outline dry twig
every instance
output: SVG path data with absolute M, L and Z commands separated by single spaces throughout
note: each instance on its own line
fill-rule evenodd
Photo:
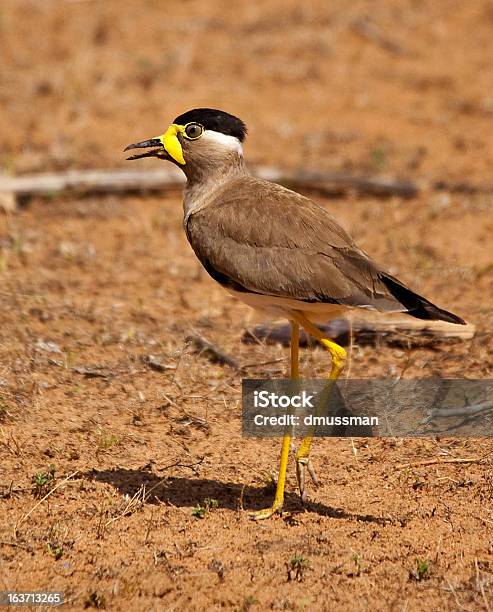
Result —
M 18 537 L 17 536 L 18 529 L 22 523 L 26 521 L 29 516 L 48 498 L 57 490 L 75 476 L 80 470 L 76 470 L 56 485 L 43 497 L 20 519 L 15 523 L 14 528 L 14 537 Z
M 397 465 L 395 469 L 399 470 L 404 469 L 418 467 L 423 467 L 432 465 L 449 464 L 463 464 L 482 463 L 485 459 L 484 457 L 476 458 L 462 458 L 440 459 L 434 459 Z
M 350 321 L 346 319 L 335 319 L 327 323 L 317 326 L 334 341 L 342 345 L 349 345 L 351 340 L 361 345 L 369 344 L 374 346 L 379 340 L 390 345 L 407 347 L 413 345 L 426 346 L 442 342 L 457 340 L 471 340 L 475 333 L 475 326 L 471 324 L 461 326 L 441 321 L 426 321 L 404 317 L 378 315 L 378 318 L 367 315 L 367 319 Z M 243 334 L 242 341 L 248 343 L 264 340 L 269 343 L 279 343 L 285 346 L 290 346 L 290 325 L 268 325 L 262 324 L 255 327 L 252 331 L 248 330 Z M 306 346 L 315 341 L 301 329 L 300 336 L 300 346 Z
M 192 345 L 196 352 L 198 352 L 203 355 L 213 363 L 218 363 L 222 365 L 226 365 L 238 371 L 242 369 L 236 360 L 219 349 L 200 335 L 195 334 L 187 337 L 185 342 Z
M 164 167 L 156 170 L 119 169 L 115 170 L 75 170 L 58 173 L 44 173 L 14 177 L 0 176 L 0 193 L 8 194 L 18 198 L 27 198 L 35 196 L 48 197 L 65 193 L 86 195 L 95 194 L 174 191 L 182 188 L 185 179 L 177 169 Z M 314 190 L 330 195 L 343 195 L 350 192 L 385 197 L 391 196 L 414 197 L 421 191 L 415 182 L 390 177 L 362 176 L 340 173 L 331 173 L 301 170 L 289 171 L 277 168 L 263 166 L 252 169 L 253 175 L 302 190 Z

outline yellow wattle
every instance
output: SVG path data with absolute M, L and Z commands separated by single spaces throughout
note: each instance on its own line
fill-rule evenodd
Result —
M 177 162 L 182 165 L 186 164 L 183 154 L 182 146 L 177 136 L 179 133 L 184 131 L 184 127 L 176 124 L 172 124 L 163 135 L 158 137 L 161 141 L 168 154 Z

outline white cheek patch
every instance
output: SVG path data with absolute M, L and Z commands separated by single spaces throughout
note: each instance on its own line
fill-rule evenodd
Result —
M 210 141 L 220 145 L 223 147 L 236 152 L 241 155 L 243 154 L 243 151 L 241 143 L 236 137 L 212 130 L 208 130 L 206 129 L 201 139 Z

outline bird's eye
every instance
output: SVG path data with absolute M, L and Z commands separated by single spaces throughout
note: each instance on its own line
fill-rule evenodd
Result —
M 191 123 L 186 126 L 185 131 L 185 135 L 190 139 L 195 139 L 199 138 L 202 134 L 204 129 L 200 124 L 196 123 Z

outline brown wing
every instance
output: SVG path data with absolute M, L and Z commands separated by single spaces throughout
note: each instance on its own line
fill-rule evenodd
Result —
M 278 185 L 251 177 L 243 177 L 228 183 L 207 206 L 190 216 L 186 226 L 187 236 L 196 254 L 211 276 L 223 285 L 238 290 L 273 296 L 286 297 L 308 302 L 322 302 L 375 308 L 384 311 L 407 311 L 421 318 L 443 318 L 451 313 L 442 311 L 413 292 L 382 270 L 356 245 L 345 231 L 327 211 L 310 200 Z

